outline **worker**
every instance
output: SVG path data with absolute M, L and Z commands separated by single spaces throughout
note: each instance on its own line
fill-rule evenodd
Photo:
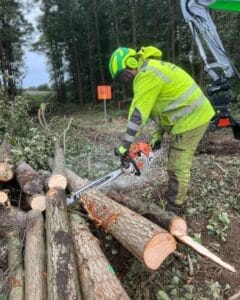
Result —
M 131 84 L 133 89 L 133 97 L 129 112 L 127 128 L 120 146 L 115 149 L 115 154 L 121 157 L 121 161 L 123 162 L 131 145 L 149 119 L 152 119 L 156 125 L 156 130 L 152 133 L 151 140 L 151 145 L 153 150 L 160 148 L 164 133 L 168 133 L 171 138 L 168 155 L 168 187 L 164 196 L 165 210 L 174 212 L 179 215 L 184 214 L 187 193 L 189 188 L 191 164 L 195 151 L 205 132 L 211 119 L 215 114 L 213 107 L 193 78 L 185 71 L 177 65 L 162 60 L 162 54 L 161 50 L 153 46 L 143 47 L 138 51 L 131 48 L 119 47 L 113 53 L 109 61 L 109 69 L 111 76 L 114 80 L 119 80 L 126 84 Z

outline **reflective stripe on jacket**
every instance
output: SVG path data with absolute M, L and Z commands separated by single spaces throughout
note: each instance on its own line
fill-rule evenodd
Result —
M 124 141 L 126 137 L 126 146 L 133 141 L 136 134 L 147 121 L 150 117 L 160 124 L 160 128 L 167 128 L 169 133 L 173 135 L 185 132 L 191 130 L 209 122 L 215 113 L 213 107 L 200 88 L 189 74 L 179 67 L 170 63 L 157 60 L 151 59 L 145 61 L 139 70 L 134 80 L 133 87 L 134 95 L 129 112 L 129 122 Z

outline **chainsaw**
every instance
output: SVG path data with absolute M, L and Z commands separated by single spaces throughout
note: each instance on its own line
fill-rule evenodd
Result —
M 68 205 L 81 198 L 82 194 L 87 190 L 93 188 L 99 188 L 104 186 L 111 182 L 117 178 L 122 175 L 133 175 L 140 176 L 142 171 L 150 166 L 155 156 L 155 152 L 153 152 L 150 145 L 146 143 L 142 142 L 138 142 L 131 146 L 126 156 L 123 157 L 123 166 L 118 168 L 111 172 L 99 178 L 83 187 L 78 191 L 72 194 L 70 198 L 67 198 L 67 205 Z

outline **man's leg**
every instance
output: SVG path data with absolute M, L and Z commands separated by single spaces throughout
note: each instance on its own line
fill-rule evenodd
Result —
M 170 145 L 168 157 L 168 172 L 169 180 L 168 189 L 166 193 L 166 197 L 167 201 L 166 210 L 174 210 L 176 208 L 175 212 L 178 213 L 178 207 L 181 213 L 181 207 L 185 202 L 187 193 L 189 188 L 190 176 L 190 172 L 192 161 L 195 151 L 205 132 L 209 124 L 206 124 L 202 126 L 190 131 L 180 134 L 173 136 Z

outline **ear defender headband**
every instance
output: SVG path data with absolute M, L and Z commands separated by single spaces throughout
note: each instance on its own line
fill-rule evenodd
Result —
M 137 57 L 131 56 L 127 58 L 125 63 L 127 67 L 127 68 L 132 69 L 137 69 L 138 67 L 138 60 L 135 58 Z

